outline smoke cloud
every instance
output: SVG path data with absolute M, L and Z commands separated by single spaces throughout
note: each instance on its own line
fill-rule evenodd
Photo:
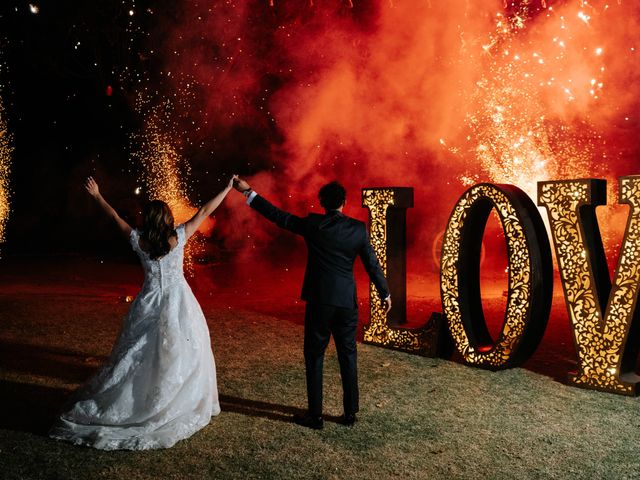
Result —
M 427 260 L 428 268 L 435 268 L 436 241 L 457 198 L 471 184 L 482 181 L 514 183 L 533 196 L 538 180 L 592 176 L 606 177 L 613 186 L 619 175 L 635 173 L 639 63 L 635 60 L 638 7 L 634 2 L 545 2 L 524 1 L 505 8 L 502 1 L 472 2 L 461 0 L 442 2 L 420 0 L 346 3 L 336 2 L 260 2 L 240 0 L 220 3 L 181 2 L 172 21 L 159 26 L 154 36 L 163 92 L 179 96 L 187 87 L 194 98 L 177 117 L 188 119 L 189 140 L 181 144 L 197 179 L 210 171 L 219 176 L 236 172 L 249 176 L 254 187 L 277 204 L 298 214 L 320 209 L 315 196 L 320 185 L 335 178 L 343 182 L 349 191 L 347 214 L 366 220 L 367 212 L 360 207 L 360 188 L 371 186 L 414 186 L 416 206 L 410 212 L 409 255 Z M 237 200 L 216 228 L 231 249 L 250 249 L 272 244 L 279 234 Z M 604 233 L 612 239 L 619 235 L 627 211 L 607 206 Z M 209 192 L 201 181 L 196 190 L 201 197 Z

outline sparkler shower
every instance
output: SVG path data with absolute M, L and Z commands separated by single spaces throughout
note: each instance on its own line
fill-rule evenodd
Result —
M 9 132 L 4 107 L 0 96 L 0 243 L 5 242 L 5 232 L 6 224 L 8 220 L 10 212 L 10 189 L 9 178 L 13 148 L 11 136 Z M 2 93 L 2 89 L 0 89 L 0 94 Z
M 132 142 L 135 146 L 132 156 L 141 166 L 144 173 L 143 180 L 148 197 L 161 200 L 167 203 L 174 213 L 176 224 L 183 223 L 193 216 L 196 210 L 189 200 L 187 192 L 189 191 L 185 178 L 189 176 L 190 167 L 187 161 L 179 154 L 174 140 L 177 136 L 174 129 L 173 135 L 166 132 L 171 132 L 171 121 L 172 103 L 167 100 L 162 104 L 150 108 L 140 95 L 137 105 L 137 110 L 145 119 L 143 130 L 138 134 L 132 135 Z M 188 271 L 193 275 L 193 263 L 196 255 L 203 250 L 202 237 L 196 236 L 193 241 L 188 244 L 185 250 L 185 258 Z M 213 219 L 207 219 L 200 228 L 201 231 L 210 234 L 214 224 Z M 141 189 L 137 187 L 136 194 L 140 193 Z

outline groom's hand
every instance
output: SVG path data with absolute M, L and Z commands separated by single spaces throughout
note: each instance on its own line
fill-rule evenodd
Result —
M 383 300 L 383 305 L 385 309 L 385 313 L 388 313 L 391 309 L 392 304 L 391 300 L 391 296 L 388 296 L 387 298 Z
M 238 177 L 234 182 L 234 188 L 238 191 L 242 193 L 246 191 L 251 189 L 250 185 L 244 180 Z

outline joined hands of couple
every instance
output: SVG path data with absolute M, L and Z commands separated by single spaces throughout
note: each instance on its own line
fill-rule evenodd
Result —
M 237 175 L 233 175 L 232 180 L 232 185 L 234 189 L 241 193 L 246 194 L 246 193 L 251 191 L 252 190 L 250 186 L 246 181 L 242 179 Z

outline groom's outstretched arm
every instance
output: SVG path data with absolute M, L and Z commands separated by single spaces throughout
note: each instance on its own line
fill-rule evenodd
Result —
M 300 235 L 304 235 L 306 222 L 304 218 L 299 217 L 282 210 L 276 207 L 267 200 L 254 192 L 253 191 L 248 200 L 251 207 L 266 218 L 282 228 L 293 232 Z
M 276 207 L 255 192 L 245 180 L 237 176 L 234 176 L 234 188 L 247 197 L 247 203 L 254 209 L 266 218 L 276 224 L 280 227 L 288 230 L 300 235 L 304 235 L 306 231 L 306 219 L 301 218 L 284 211 Z

